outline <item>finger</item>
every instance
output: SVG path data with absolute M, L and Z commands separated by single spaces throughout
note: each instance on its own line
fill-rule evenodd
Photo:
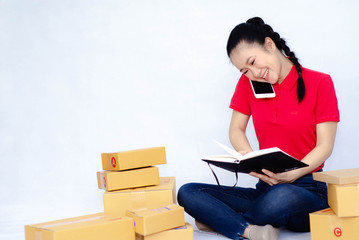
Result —
M 255 172 L 251 172 L 248 174 L 254 177 L 262 179 L 262 178 L 267 177 L 266 175 Z
M 249 175 L 256 177 L 257 177 L 258 174 L 255 172 L 250 172 Z
M 276 174 L 266 169 L 262 169 L 261 171 L 268 176 L 273 178 L 274 176 L 275 178 Z
M 275 185 L 276 184 L 272 182 L 275 180 L 271 178 L 266 175 L 261 174 L 254 172 L 250 172 L 249 174 L 254 177 L 258 178 L 263 181 L 270 185 L 271 186 Z
M 278 184 L 279 182 L 277 178 L 276 174 L 273 173 L 269 171 L 269 173 L 268 174 L 273 176 L 264 175 L 260 175 L 259 179 L 260 178 L 263 181 L 270 185 L 271 186 Z

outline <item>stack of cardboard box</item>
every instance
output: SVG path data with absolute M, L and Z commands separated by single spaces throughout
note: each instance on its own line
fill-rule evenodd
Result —
M 318 181 L 326 182 L 328 186 L 328 203 L 330 208 L 326 209 L 310 214 L 311 234 L 311 240 L 326 240 L 330 239 L 349 240 L 359 239 L 359 168 L 349 169 L 316 173 L 313 174 L 313 178 Z
M 25 240 L 66 240 L 70 239 L 93 240 L 98 239 L 115 240 L 193 240 L 193 227 L 184 221 L 184 209 L 176 204 L 176 196 L 175 177 L 160 177 L 157 165 L 166 163 L 165 147 L 157 147 L 113 153 L 101 153 L 103 171 L 97 172 L 98 187 L 105 190 L 103 195 L 104 213 L 93 214 L 79 217 L 25 226 Z
M 176 204 L 176 196 L 175 177 L 160 177 L 158 168 L 153 165 L 166 164 L 166 156 L 164 147 L 158 147 L 113 153 L 102 153 L 102 163 L 103 171 L 97 173 L 99 188 L 105 190 L 103 196 L 104 210 L 105 216 L 111 217 L 118 216 L 129 216 L 135 218 L 135 223 L 136 239 L 154 239 L 158 240 L 173 239 L 189 240 L 193 239 L 193 229 L 189 224 L 184 222 L 184 209 Z

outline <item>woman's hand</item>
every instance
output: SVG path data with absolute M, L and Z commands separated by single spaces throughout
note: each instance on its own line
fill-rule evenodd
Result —
M 301 169 L 293 170 L 288 172 L 278 173 L 277 174 L 265 169 L 261 169 L 264 174 L 260 174 L 255 172 L 251 172 L 248 174 L 252 176 L 258 178 L 265 182 L 271 186 L 283 183 L 292 183 L 302 175 L 299 170 Z
M 243 156 L 251 152 L 253 152 L 253 150 L 251 149 L 247 149 L 249 150 L 243 150 L 237 151 Z
M 337 122 L 326 122 L 317 124 L 317 143 L 314 149 L 305 156 L 301 161 L 309 165 L 308 167 L 296 169 L 291 171 L 276 174 L 272 172 L 265 169 L 262 170 L 263 174 L 252 172 L 251 171 L 250 175 L 258 178 L 272 186 L 277 184 L 284 183 L 291 183 L 303 176 L 310 173 L 323 163 L 330 155 L 333 149 L 336 132 Z
M 317 143 L 313 150 L 306 155 L 301 161 L 309 165 L 308 167 L 296 169 L 291 171 L 276 174 L 272 172 L 265 169 L 262 169 L 263 174 L 252 172 L 251 171 L 250 175 L 258 178 L 272 186 L 277 184 L 284 183 L 291 183 L 303 176 L 310 173 L 322 164 L 330 155 L 333 149 L 337 126 L 337 122 L 326 122 L 317 124 Z

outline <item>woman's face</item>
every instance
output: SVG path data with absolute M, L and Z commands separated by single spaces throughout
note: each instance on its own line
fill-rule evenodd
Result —
M 234 48 L 230 54 L 230 59 L 236 68 L 242 73 L 250 79 L 256 81 L 263 82 L 267 82 L 272 84 L 279 83 L 285 79 L 281 77 L 281 65 L 280 60 L 276 54 L 276 48 L 274 42 L 268 38 L 263 46 L 257 43 L 249 44 L 245 42 L 241 42 Z

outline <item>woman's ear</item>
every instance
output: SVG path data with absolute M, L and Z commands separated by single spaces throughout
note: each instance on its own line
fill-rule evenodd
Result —
M 274 42 L 270 37 L 266 37 L 265 40 L 265 44 L 264 42 L 265 47 L 268 51 L 273 52 L 276 50 L 276 46 Z

